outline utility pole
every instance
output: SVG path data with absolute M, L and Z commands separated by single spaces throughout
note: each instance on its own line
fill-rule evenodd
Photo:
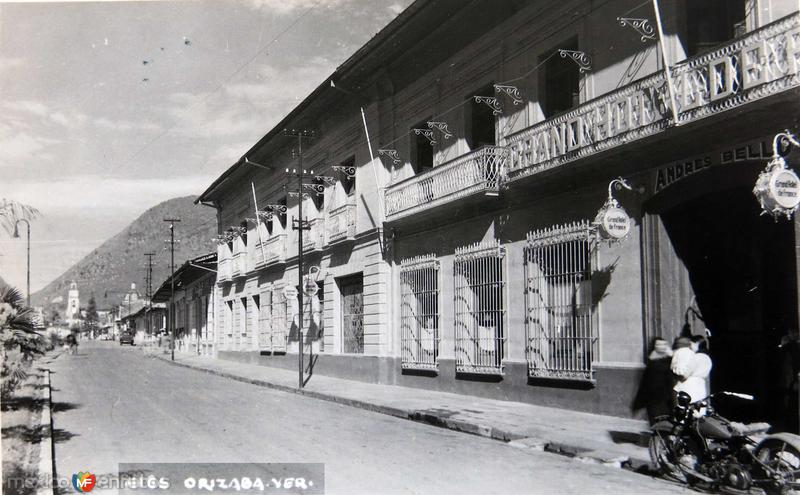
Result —
M 148 302 L 147 319 L 146 317 L 147 325 L 147 330 L 148 339 L 152 332 L 151 318 L 152 306 L 152 281 L 153 259 L 156 253 L 150 252 L 143 255 L 148 258 L 147 262 L 146 287 L 146 297 Z
M 169 223 L 170 239 L 164 242 L 169 242 L 171 256 L 170 259 L 171 275 L 170 279 L 171 285 L 169 317 L 169 321 L 168 324 L 171 330 L 171 341 L 170 345 L 171 349 L 171 360 L 174 361 L 175 347 L 175 319 L 174 296 L 174 274 L 175 270 L 174 255 L 174 249 L 176 241 L 174 237 L 174 223 L 182 221 L 177 218 L 167 218 L 162 220 Z
M 303 230 L 310 230 L 310 226 L 309 222 L 303 219 L 303 212 L 302 208 L 303 202 L 304 189 L 303 182 L 306 172 L 303 168 L 302 153 L 303 139 L 311 140 L 314 136 L 313 131 L 305 130 L 285 130 L 283 135 L 296 137 L 298 142 L 297 156 L 298 158 L 298 170 L 293 169 L 289 176 L 295 176 L 298 180 L 298 186 L 296 191 L 298 196 L 298 219 L 293 219 L 292 228 L 298 231 L 298 283 L 299 287 L 298 294 L 298 374 L 299 383 L 298 387 L 302 389 L 304 385 L 304 363 L 303 348 L 304 342 L 303 327 L 304 297 L 303 268 Z M 289 173 L 288 167 L 285 172 Z

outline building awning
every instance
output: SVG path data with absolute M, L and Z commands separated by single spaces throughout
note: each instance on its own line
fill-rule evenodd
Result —
M 183 289 L 188 285 L 217 270 L 217 253 L 211 253 L 187 261 L 175 270 L 174 277 L 168 277 L 154 293 L 152 299 L 153 302 L 164 303 L 169 302 L 172 291 L 172 283 L 174 279 L 174 289 L 176 292 Z

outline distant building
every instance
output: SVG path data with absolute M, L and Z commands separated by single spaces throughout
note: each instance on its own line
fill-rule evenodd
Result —
M 65 320 L 68 326 L 72 326 L 74 324 L 80 323 L 81 319 L 80 308 L 80 301 L 77 283 L 74 280 L 70 285 L 68 292 L 67 303 L 65 314 Z

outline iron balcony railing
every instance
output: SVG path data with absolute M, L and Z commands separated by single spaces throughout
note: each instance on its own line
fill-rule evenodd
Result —
M 319 251 L 323 249 L 324 241 L 324 221 L 320 218 L 316 218 L 309 220 L 309 230 L 303 232 L 303 252 L 312 251 Z
M 235 278 L 241 277 L 246 275 L 248 270 L 247 263 L 248 256 L 246 251 L 239 251 L 233 255 L 232 264 L 232 277 Z
M 510 181 L 535 174 L 661 132 L 674 123 L 671 114 L 671 97 L 663 70 L 579 106 L 561 115 L 505 137 L 502 142 L 511 150 L 507 176 Z M 717 49 L 686 60 L 672 67 L 673 89 L 679 124 L 686 124 L 800 86 L 800 65 L 795 58 L 800 40 L 797 31 L 800 26 L 800 13 L 795 13 L 726 44 Z
M 330 211 L 326 221 L 327 243 L 332 244 L 339 242 L 353 240 L 355 237 L 356 203 L 347 203 Z
M 437 166 L 430 170 L 387 187 L 385 195 L 385 208 L 387 219 L 390 221 L 409 216 L 473 194 L 497 195 L 505 172 L 505 166 L 508 150 L 501 146 L 484 146 L 479 149 Z
M 231 267 L 232 261 L 229 257 L 225 257 L 218 260 L 218 273 L 217 278 L 218 282 L 226 282 L 231 281 L 232 277 L 232 272 Z

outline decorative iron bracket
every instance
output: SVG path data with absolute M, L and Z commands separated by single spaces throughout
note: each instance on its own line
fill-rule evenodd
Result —
M 330 186 L 336 184 L 337 180 L 335 177 L 330 176 L 326 176 L 317 175 L 313 178 L 323 183 L 320 185 L 326 185 Z
M 574 61 L 578 65 L 580 74 L 591 70 L 591 59 L 588 54 L 582 51 L 575 51 L 571 50 L 559 49 L 558 52 L 563 59 L 568 57 Z
M 289 191 L 288 193 L 288 197 L 294 198 L 298 198 L 300 195 L 300 193 L 293 191 Z M 310 198 L 310 195 L 306 193 L 303 193 L 302 195 L 303 199 L 306 199 Z M 306 185 L 305 183 L 304 186 Z
M 378 149 L 379 156 L 385 156 L 391 159 L 392 163 L 396 165 L 397 164 L 402 163 L 398 155 L 398 151 L 394 149 Z
M 344 173 L 349 180 L 355 178 L 356 172 L 356 166 L 349 166 L 335 165 L 331 167 L 334 171 Z
M 285 205 L 275 204 L 277 205 L 265 205 L 264 209 L 266 213 L 267 212 L 274 214 L 275 213 L 282 215 L 286 215 L 287 211 L 288 211 L 288 207 Z
M 524 101 L 520 95 L 519 88 L 509 85 L 501 85 L 495 84 L 494 87 L 496 93 L 503 93 L 512 99 L 513 103 L 515 106 L 523 103 Z
M 497 97 L 493 97 L 477 96 L 473 96 L 475 103 L 482 103 L 488 106 L 492 111 L 495 116 L 502 114 L 502 108 Z
M 636 18 L 618 17 L 617 19 L 622 27 L 629 26 L 635 30 L 641 36 L 641 40 L 643 43 L 655 39 L 655 31 L 653 27 L 650 23 L 649 19 L 645 18 Z
M 442 133 L 445 139 L 450 139 L 453 135 L 448 128 L 448 124 L 445 122 L 427 121 L 427 126 L 432 130 L 436 129 Z
M 424 136 L 429 142 L 432 147 L 438 143 L 434 138 L 434 131 L 431 129 L 426 129 L 412 128 L 414 133 L 419 136 Z
M 304 183 L 303 186 L 304 188 L 312 190 L 317 196 L 324 195 L 325 190 L 325 186 L 324 184 Z

